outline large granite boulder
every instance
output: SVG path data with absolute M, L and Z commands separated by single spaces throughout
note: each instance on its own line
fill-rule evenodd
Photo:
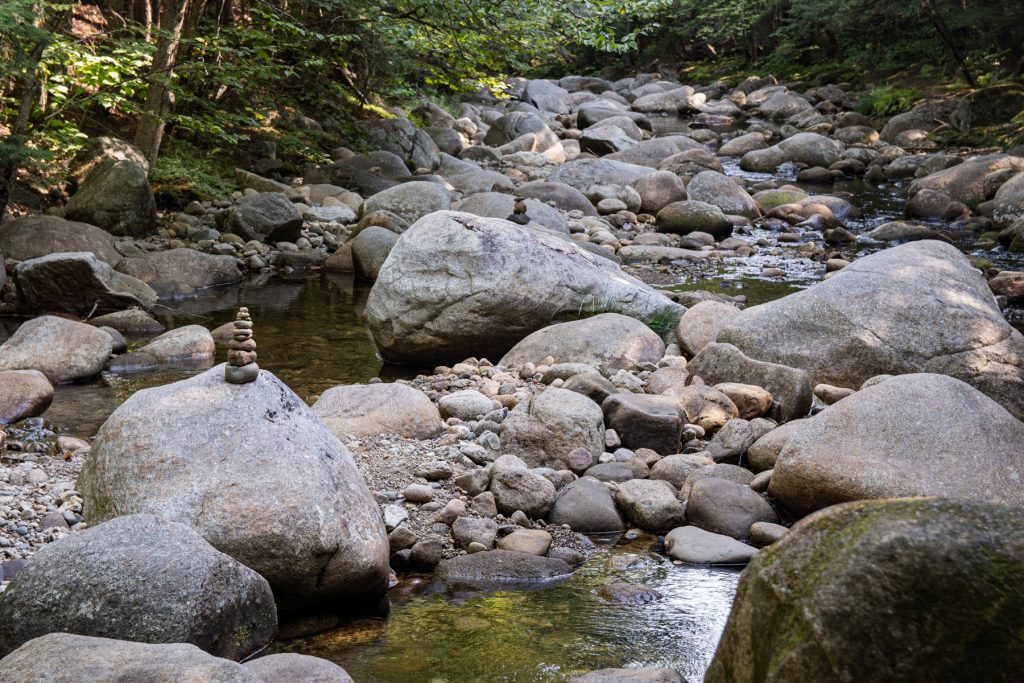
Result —
M 373 148 L 390 152 L 400 157 L 406 165 L 415 170 L 420 168 L 433 169 L 440 151 L 437 146 L 427 133 L 419 129 L 411 122 L 403 118 L 379 119 L 365 121 L 361 123 L 362 130 Z
M 330 388 L 319 397 L 311 408 L 338 438 L 350 436 L 363 437 L 394 433 L 407 438 L 426 439 L 436 436 L 442 431 L 441 417 L 437 407 L 424 393 L 405 384 L 391 383 L 345 385 Z
M 115 247 L 115 239 L 111 234 L 92 225 L 52 216 L 42 215 L 19 218 L 0 225 L 0 250 L 5 258 L 24 261 L 60 252 L 92 252 L 99 260 L 116 267 L 123 258 Z
M 499 219 L 489 219 L 456 212 L 438 212 L 421 219 L 404 234 L 381 269 L 365 307 L 369 328 L 383 357 L 388 361 L 424 363 L 458 360 L 471 356 L 498 358 L 529 334 L 562 317 L 575 317 L 582 310 L 598 306 L 643 320 L 672 311 L 682 311 L 682 307 L 630 276 L 609 261 L 590 254 L 570 242 Z
M 266 683 L 263 679 L 248 670 L 241 664 L 213 656 L 190 644 L 151 644 L 61 633 L 53 633 L 27 642 L 0 662 L 0 680 L 15 682 L 78 683 L 89 681 L 97 683 L 125 683 L 132 681 L 151 683 Z
M 99 431 L 79 479 L 87 519 L 91 524 L 127 514 L 151 513 L 192 526 L 216 548 L 261 573 L 270 583 L 280 610 L 329 610 L 377 600 L 387 591 L 388 543 L 380 512 L 347 450 L 304 402 L 271 373 L 262 370 L 255 382 L 239 385 L 226 383 L 222 364 L 186 380 L 137 392 L 111 414 Z
M 88 379 L 100 374 L 111 354 L 113 346 L 112 337 L 105 331 L 90 325 L 52 316 L 43 316 L 26 321 L 0 348 L 0 370 L 39 370 L 53 383 L 65 383 Z
M 437 565 L 434 575 L 435 580 L 451 588 L 463 587 L 472 589 L 517 587 L 521 588 L 550 586 L 554 582 L 567 578 L 572 572 L 570 565 L 560 559 L 545 557 L 514 551 L 493 550 L 458 556 L 443 560 Z
M 0 597 L 0 655 L 5 655 L 27 641 L 46 634 L 59 632 L 153 643 L 191 643 L 218 657 L 241 660 L 268 645 L 277 630 L 277 615 L 271 588 L 262 576 L 212 547 L 190 527 L 151 515 L 130 515 L 109 521 L 40 548 Z
M 705 679 L 709 683 L 759 683 L 767 681 L 1013 681 L 1024 668 L 1024 649 L 1020 645 L 1024 627 L 1024 593 L 1018 589 L 1024 579 L 1024 514 L 1021 509 L 942 499 L 904 499 L 855 503 L 829 508 L 797 524 L 780 540 L 758 554 L 743 573 L 726 628 Z
M 328 660 L 301 654 L 288 652 L 274 654 L 247 661 L 243 666 L 257 676 L 265 683 L 290 683 L 294 682 L 313 683 L 354 683 L 352 679 L 343 668 Z
M 787 440 L 776 461 L 769 489 L 772 496 L 792 511 L 803 514 L 840 502 L 917 495 L 934 495 L 1024 506 L 1024 424 L 995 402 L 960 380 L 937 374 L 911 374 L 890 378 L 853 394 L 804 422 Z
M 140 237 L 147 235 L 156 229 L 156 207 L 145 169 L 132 161 L 107 159 L 95 165 L 65 207 L 64 214 L 69 220 L 84 222 L 101 228 L 114 235 Z
M 724 213 L 728 215 L 737 215 L 756 220 L 761 214 L 757 204 L 745 190 L 730 177 L 716 171 L 708 170 L 696 174 L 686 186 L 686 191 L 689 199 L 702 202 L 716 206 Z
M 991 174 L 1005 171 L 1024 172 L 1024 157 L 1001 154 L 991 154 L 969 159 L 950 168 L 914 180 L 908 189 L 908 194 L 912 197 L 924 190 L 931 190 L 947 196 L 951 199 L 972 206 L 988 199 L 984 179 Z
M 204 289 L 235 283 L 243 279 L 237 260 L 234 256 L 207 254 L 187 247 L 147 253 L 143 256 L 126 258 L 117 266 L 118 270 L 144 282 L 154 289 L 161 298 L 178 298 L 195 294 Z
M 664 354 L 665 345 L 661 338 L 641 321 L 616 313 L 603 313 L 590 318 L 551 325 L 529 335 L 516 344 L 500 361 L 500 365 L 517 367 L 529 362 L 539 364 L 550 355 L 556 363 L 585 363 L 597 369 L 605 369 L 611 373 L 621 369 L 632 369 L 641 363 L 657 363 Z
M 943 242 L 927 240 L 900 245 L 857 260 L 827 280 L 778 300 L 746 309 L 728 321 L 718 334 L 718 341 L 733 344 L 749 357 L 808 370 L 812 386 L 822 383 L 855 389 L 874 375 L 935 372 L 963 379 L 990 396 L 1019 418 L 1024 418 L 1024 337 L 1004 319 L 983 276 L 955 247 Z
M 85 317 L 94 312 L 105 313 L 137 307 L 149 309 L 157 302 L 157 293 L 146 283 L 134 277 L 118 272 L 89 252 L 67 252 L 52 254 L 21 262 L 14 270 L 14 279 L 17 286 L 19 310 L 25 313 L 62 312 Z
M 548 516 L 547 523 L 558 525 L 567 524 L 572 530 L 583 533 L 595 533 L 618 532 L 625 528 L 625 524 L 616 506 L 612 493 L 604 483 L 591 477 L 585 476 L 568 484 L 559 491 L 553 507 Z
M 457 211 L 472 214 L 483 217 L 506 219 L 513 214 L 516 200 L 512 194 L 500 192 L 480 192 L 470 196 L 463 200 L 455 207 Z M 531 198 L 525 198 L 524 203 L 532 223 L 568 235 L 569 230 L 566 218 L 560 211 L 539 200 Z
M 580 190 L 564 183 L 547 180 L 535 180 L 521 186 L 516 190 L 520 197 L 536 199 L 547 204 L 553 204 L 555 208 L 565 211 L 579 210 L 586 216 L 597 216 L 598 214 L 593 204 Z

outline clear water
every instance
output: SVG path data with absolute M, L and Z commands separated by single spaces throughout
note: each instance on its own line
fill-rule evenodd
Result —
M 599 668 L 657 666 L 672 667 L 694 682 L 699 682 L 712 658 L 734 597 L 739 571 L 731 569 L 680 567 L 646 550 L 651 539 L 617 547 L 590 560 L 566 582 L 543 590 L 449 595 L 426 583 L 410 590 L 404 599 L 394 600 L 389 619 L 362 619 L 337 630 L 310 638 L 276 644 L 272 651 L 294 651 L 326 658 L 341 664 L 358 683 L 451 683 L 473 681 L 524 683 L 549 681 Z M 628 605 L 608 601 L 598 593 L 602 585 L 615 582 L 642 584 L 663 594 L 661 599 L 647 605 Z M 635 558 L 634 567 L 620 568 Z
M 362 619 L 316 637 L 276 643 L 273 650 L 311 653 L 340 663 L 359 683 L 495 681 L 520 682 L 558 680 L 567 675 L 604 667 L 670 666 L 685 674 L 690 681 L 701 681 L 727 617 L 739 578 L 736 570 L 678 567 L 647 551 L 650 539 L 600 553 L 562 585 L 541 590 L 448 595 L 420 579 L 408 579 L 392 592 L 392 611 L 388 619 Z M 293 278 L 261 277 L 157 310 L 167 328 L 197 323 L 212 329 L 233 319 L 237 306 L 247 306 L 253 314 L 261 368 L 272 371 L 309 403 L 330 386 L 413 374 L 422 369 L 384 366 L 361 320 L 369 288 L 349 277 L 319 274 Z M 225 359 L 223 349 L 215 361 L 132 375 L 105 374 L 91 383 L 58 387 L 53 404 L 44 416 L 56 432 L 91 437 L 108 415 L 135 391 L 185 378 Z M 782 245 L 762 249 L 755 258 L 729 260 L 708 277 L 675 285 L 670 289 L 702 289 L 734 295 L 743 294 L 751 305 L 773 300 L 821 280 L 822 264 L 790 257 L 796 246 Z M 864 216 L 846 226 L 858 234 L 902 215 L 904 202 L 899 185 L 874 185 L 845 180 L 833 186 L 802 186 L 812 193 L 850 192 Z M 640 582 L 665 596 L 653 604 L 638 606 L 609 603 L 597 593 L 602 585 L 614 581 Z M 1001 251 L 972 252 L 973 235 L 949 234 L 968 253 L 988 258 L 1004 268 L 1023 269 L 1024 259 Z M 776 174 L 752 174 L 739 170 L 737 160 L 724 160 L 727 173 L 757 180 L 773 178 L 793 182 L 795 169 L 782 169 Z M 688 122 L 677 119 L 654 119 L 658 133 L 686 132 Z M 885 246 L 866 242 L 843 249 L 852 256 Z M 760 271 L 766 266 L 785 268 L 785 279 L 765 278 Z M 641 557 L 639 565 L 624 570 L 617 564 L 631 553 Z M 0 320 L 9 333 L 17 326 L 16 320 Z M 754 238 L 773 234 L 754 230 Z

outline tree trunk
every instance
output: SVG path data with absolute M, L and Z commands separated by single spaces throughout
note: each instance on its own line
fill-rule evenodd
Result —
M 922 7 L 925 11 L 940 37 L 950 51 L 954 59 L 957 63 L 965 80 L 970 87 L 977 87 L 977 82 L 967 66 L 966 61 L 959 47 L 944 20 L 931 0 L 922 0 Z
M 159 15 L 159 32 L 150 76 L 148 80 L 148 94 L 135 137 L 135 144 L 140 148 L 152 167 L 157 159 L 165 130 L 166 120 L 174 104 L 174 95 L 169 86 L 173 76 L 182 40 L 187 37 L 186 28 L 190 23 L 190 18 L 202 10 L 203 0 L 169 0 L 161 5 Z
M 8 220 L 8 207 L 18 173 L 25 158 L 25 144 L 28 140 L 31 114 L 39 94 L 40 84 L 38 76 L 39 64 L 49 41 L 47 33 L 37 41 L 30 54 L 29 65 L 17 81 L 15 87 L 19 103 L 18 114 L 5 145 L 10 149 L 0 159 L 0 224 Z M 67 14 L 67 9 L 50 16 L 48 22 L 44 16 L 44 5 L 41 1 L 38 7 L 38 22 L 41 27 L 52 29 L 58 26 Z

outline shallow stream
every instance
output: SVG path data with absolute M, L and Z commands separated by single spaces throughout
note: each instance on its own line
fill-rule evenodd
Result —
M 275 649 L 320 655 L 342 664 L 359 683 L 392 683 L 484 681 L 543 681 L 594 668 L 630 666 L 670 666 L 684 673 L 691 682 L 701 680 L 727 617 L 738 579 L 737 570 L 676 567 L 662 557 L 648 553 L 652 538 L 601 552 L 564 584 L 537 591 L 450 595 L 437 592 L 423 580 L 408 579 L 394 591 L 390 619 L 364 619 L 320 636 L 276 644 Z M 384 367 L 360 318 L 369 289 L 348 277 L 318 274 L 299 278 L 259 277 L 190 301 L 174 303 L 156 312 L 168 328 L 197 323 L 212 329 L 233 319 L 237 306 L 246 305 L 255 319 L 261 367 L 276 374 L 309 403 L 330 386 L 414 375 L 418 369 Z M 108 373 L 88 384 L 59 387 L 45 419 L 53 431 L 91 438 L 112 410 L 137 390 L 185 378 L 213 362 L 165 371 L 118 375 Z M 797 245 L 764 248 L 755 258 L 727 260 L 708 279 L 678 284 L 677 289 L 703 289 L 746 297 L 750 305 L 772 300 L 821 280 L 822 264 L 785 255 Z M 857 233 L 902 216 L 903 202 L 898 185 L 880 186 L 851 181 L 829 186 L 802 186 L 813 193 L 849 192 L 864 216 L 846 226 Z M 664 595 L 652 604 L 634 606 L 608 602 L 597 593 L 601 586 L 612 581 L 640 582 Z M 972 235 L 949 235 L 965 251 L 987 258 L 1004 268 L 1023 269 L 1024 258 L 1007 256 L 1005 251 L 971 252 Z M 727 173 L 759 180 L 773 176 L 742 172 L 734 160 L 725 160 Z M 764 278 L 760 271 L 769 266 L 786 270 L 785 279 Z M 856 253 L 876 250 L 886 245 L 866 242 L 845 251 Z M 659 122 L 659 131 L 665 133 L 682 124 Z M 9 334 L 19 322 L 0 320 Z M 791 181 L 794 176 L 782 172 L 774 177 Z M 771 234 L 754 230 L 754 238 Z M 636 565 L 623 568 L 635 555 Z

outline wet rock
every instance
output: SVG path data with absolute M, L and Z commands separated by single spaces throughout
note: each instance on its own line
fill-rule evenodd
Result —
M 90 325 L 52 316 L 43 316 L 25 322 L 0 348 L 0 370 L 34 369 L 43 373 L 51 383 L 59 384 L 92 378 L 102 371 L 112 351 L 113 340 L 106 332 Z
M 728 536 L 709 532 L 694 526 L 684 526 L 672 530 L 665 538 L 666 553 L 673 559 L 686 564 L 708 565 L 744 565 L 757 554 L 757 550 Z
M 128 680 L 173 681 L 198 680 L 226 683 L 263 683 L 261 679 L 236 662 L 215 657 L 190 644 L 153 644 L 116 640 L 64 633 L 53 633 L 27 642 L 0 662 L 0 679 L 14 681 L 51 681 L 55 683 L 75 681 L 117 681 Z
M 860 391 L 806 421 L 791 436 L 776 461 L 768 493 L 796 514 L 805 514 L 836 503 L 865 499 L 936 495 L 1024 506 L 1024 453 L 1018 446 L 1024 442 L 1024 425 L 1002 407 L 964 382 L 938 374 L 911 374 L 891 378 Z
M 123 514 L 152 513 L 190 525 L 217 548 L 261 573 L 271 584 L 279 610 L 323 610 L 377 600 L 387 589 L 388 541 L 379 510 L 348 452 L 304 403 L 273 375 L 263 370 L 254 382 L 238 385 L 225 383 L 222 365 L 186 380 L 137 392 L 115 410 L 98 433 L 79 480 L 90 525 Z
M 40 549 L 25 568 L 15 576 L 0 602 L 0 654 L 6 655 L 25 642 L 48 633 L 61 632 L 163 643 L 191 643 L 216 656 L 239 660 L 268 645 L 277 628 L 277 617 L 273 596 L 265 578 L 217 550 L 190 528 L 149 515 L 129 515 L 95 526 Z M 96 609 L 96 600 L 104 604 L 101 610 Z
M 382 355 L 390 361 L 441 362 L 470 355 L 499 357 L 526 335 L 549 324 L 555 315 L 579 308 L 595 298 L 623 313 L 642 319 L 680 308 L 665 297 L 623 273 L 613 264 L 579 249 L 566 241 L 502 221 L 452 212 L 438 212 L 422 219 L 405 233 L 382 268 L 365 308 L 369 327 Z M 506 285 L 513 278 L 522 285 L 511 289 Z
M 324 392 L 311 408 L 339 439 L 348 436 L 363 437 L 391 433 L 414 439 L 426 439 L 435 437 L 442 432 L 441 417 L 437 407 L 423 392 L 402 383 L 388 383 L 345 385 L 330 388 Z
M 633 318 L 615 313 L 603 313 L 586 319 L 551 325 L 529 335 L 515 345 L 501 360 L 500 365 L 517 367 L 529 362 L 538 364 L 550 355 L 556 363 L 584 363 L 596 368 L 611 371 L 634 368 L 641 363 L 657 363 L 664 354 L 664 343 L 659 336 L 642 322 Z
M 559 559 L 538 556 L 510 551 L 500 551 L 495 550 L 474 553 L 444 560 L 437 566 L 434 575 L 435 579 L 451 587 L 485 588 L 503 586 L 536 587 L 549 586 L 554 582 L 568 577 L 572 571 L 570 565 Z
M 117 272 L 90 252 L 69 252 L 54 254 L 20 262 L 14 271 L 14 279 L 17 286 L 19 308 L 23 313 L 62 312 L 85 316 L 93 312 L 105 313 L 133 307 L 150 308 L 157 302 L 157 293 L 145 283 L 133 277 Z
M 624 669 L 610 668 L 597 670 L 569 678 L 570 683 L 686 683 L 686 679 L 674 670 L 666 668 L 644 668 L 638 669 L 634 668 Z
M 142 237 L 152 232 L 156 226 L 156 210 L 154 198 L 148 182 L 146 169 L 131 161 L 107 159 L 96 164 L 80 185 L 65 207 L 63 215 L 70 220 L 91 224 L 117 236 Z
M 1003 318 L 983 277 L 954 246 L 929 240 L 897 246 L 857 260 L 827 280 L 776 301 L 747 309 L 727 323 L 719 334 L 719 340 L 737 346 L 746 356 L 807 370 L 812 382 L 855 388 L 874 375 L 935 371 L 965 380 L 998 401 L 1018 417 L 1024 417 L 1024 337 Z M 747 381 L 764 386 L 785 406 L 785 395 L 765 383 Z M 943 320 L 942 335 L 934 333 L 935 320 Z M 700 374 L 690 363 L 691 373 Z M 731 381 L 723 377 L 709 381 Z
M 1024 598 L 1016 587 L 1024 577 L 1024 526 L 1019 509 L 961 501 L 917 499 L 857 503 L 833 507 L 795 526 L 785 537 L 757 556 L 743 574 L 729 620 L 705 680 L 711 683 L 785 680 L 794 675 L 804 680 L 882 680 L 899 670 L 909 680 L 956 680 L 966 670 L 983 680 L 1013 680 L 1024 665 L 1024 656 L 1013 640 L 1024 626 Z
M 602 597 L 611 602 L 633 605 L 645 605 L 662 599 L 663 595 L 655 590 L 641 585 L 619 582 L 603 585 L 599 592 Z
M 54 393 L 53 386 L 44 374 L 37 370 L 0 370 L 0 424 L 10 424 L 26 418 L 40 415 L 50 406 Z

